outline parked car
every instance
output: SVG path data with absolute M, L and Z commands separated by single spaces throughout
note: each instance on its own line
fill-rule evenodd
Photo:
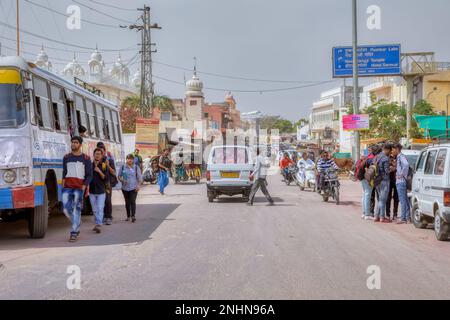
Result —
M 417 150 L 413 150 L 403 149 L 402 152 L 406 157 L 411 168 L 414 168 L 419 157 L 421 153 L 421 151 Z
M 433 223 L 435 234 L 437 239 L 443 241 L 448 240 L 450 235 L 450 144 L 443 144 L 441 145 L 431 146 L 423 150 L 420 155 L 415 167 L 415 173 L 413 178 L 411 198 L 412 208 L 412 221 L 417 228 L 426 228 L 428 224 Z
M 225 145 L 227 146 L 215 146 L 211 149 L 208 160 L 206 176 L 207 178 L 207 193 L 208 201 L 212 202 L 221 195 L 233 196 L 238 194 L 242 194 L 244 200 L 248 201 L 253 181 L 250 176 L 254 168 L 253 158 L 249 147 L 241 146 Z

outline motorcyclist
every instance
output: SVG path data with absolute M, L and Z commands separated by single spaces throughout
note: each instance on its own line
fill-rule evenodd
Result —
M 281 161 L 280 162 L 280 168 L 282 173 L 285 180 L 287 180 L 288 169 L 290 165 L 294 164 L 294 163 L 289 156 L 289 155 L 286 151 Z
M 310 159 L 309 160 L 309 156 L 307 152 L 303 152 L 302 157 L 297 163 L 297 166 L 301 174 L 303 180 L 305 180 L 306 176 L 306 172 L 305 174 L 306 168 L 315 166 L 314 162 Z
M 325 179 L 324 180 L 325 174 L 325 173 L 328 169 L 333 168 L 336 170 L 340 169 L 339 168 L 333 159 L 332 159 L 327 151 L 323 151 L 320 158 L 317 163 L 317 173 L 318 179 L 317 183 L 318 187 L 318 193 L 322 193 L 323 188 Z

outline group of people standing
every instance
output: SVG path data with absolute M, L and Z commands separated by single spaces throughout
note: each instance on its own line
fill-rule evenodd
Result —
M 363 157 L 355 164 L 355 178 L 361 182 L 363 190 L 362 207 L 362 218 L 368 220 L 372 220 L 376 222 L 389 223 L 395 221 L 399 224 L 404 224 L 410 222 L 410 203 L 408 197 L 408 183 L 410 166 L 405 155 L 402 152 L 402 145 L 398 143 L 385 143 L 381 145 L 371 145 L 368 149 L 369 153 L 367 157 Z M 399 203 L 402 213 L 398 216 Z

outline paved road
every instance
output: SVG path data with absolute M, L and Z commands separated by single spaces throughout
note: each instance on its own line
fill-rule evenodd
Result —
M 136 224 L 125 222 L 121 198 L 119 194 L 114 197 L 116 223 L 97 235 L 92 232 L 92 217 L 85 217 L 80 240 L 74 244 L 67 243 L 68 223 L 64 216 L 51 217 L 48 236 L 42 240 L 26 239 L 26 223 L 0 224 L 0 298 L 51 299 L 346 299 L 437 299 L 450 298 L 450 243 L 436 241 L 432 230 L 417 230 L 411 225 L 381 225 L 361 220 L 359 203 L 360 185 L 343 181 L 341 206 L 321 202 L 321 198 L 310 192 L 300 192 L 297 187 L 283 185 L 278 175 L 270 178 L 270 189 L 277 202 L 275 207 L 266 206 L 263 198 L 258 198 L 254 207 L 248 207 L 238 198 L 227 198 L 211 204 L 206 201 L 206 185 L 170 185 L 166 196 L 159 195 L 155 186 L 146 187 L 138 199 L 138 220 Z M 81 290 L 66 289 L 67 268 L 70 264 L 81 267 Z M 368 276 L 367 267 L 371 265 L 378 265 L 381 271 L 381 290 L 369 290 L 366 283 Z

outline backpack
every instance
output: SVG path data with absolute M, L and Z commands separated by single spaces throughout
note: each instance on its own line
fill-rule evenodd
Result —
M 381 181 L 381 177 L 379 174 L 379 170 L 378 166 L 379 156 L 376 156 L 374 159 L 372 164 L 365 170 L 365 174 L 364 176 L 366 181 L 370 182 L 369 183 L 372 187 L 376 187 Z
M 113 174 L 109 173 L 109 184 L 111 187 L 112 188 L 116 187 L 116 186 L 118 183 L 118 179 L 116 175 L 111 175 Z M 110 163 L 114 161 L 110 153 L 108 151 L 107 158 L 107 159 Z
M 358 160 L 355 165 L 355 178 L 359 181 L 361 181 L 365 179 L 366 165 L 366 159 L 364 158 L 362 158 Z

